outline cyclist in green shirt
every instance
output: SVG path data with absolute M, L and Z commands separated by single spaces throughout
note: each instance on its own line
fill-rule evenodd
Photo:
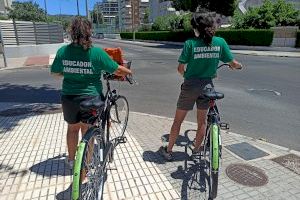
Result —
M 179 134 L 181 125 L 188 111 L 193 109 L 195 102 L 197 106 L 197 119 L 198 127 L 194 144 L 195 147 L 193 151 L 197 152 L 200 150 L 206 127 L 206 118 L 209 105 L 209 101 L 203 98 L 202 94 L 205 88 L 213 87 L 212 79 L 216 77 L 217 68 L 220 60 L 225 63 L 229 63 L 232 69 L 241 69 L 241 64 L 234 59 L 226 42 L 223 38 L 214 36 L 215 32 L 215 19 L 210 13 L 194 13 L 191 23 L 196 37 L 188 40 L 185 43 L 181 54 L 178 60 L 179 63 L 178 68 L 178 72 L 184 77 L 184 81 L 181 87 L 181 92 L 177 104 L 177 108 L 173 124 L 171 128 L 169 139 L 169 143 L 167 147 L 161 147 L 160 152 L 166 160 L 170 161 L 173 159 L 172 152 L 173 147 Z
M 101 98 L 103 89 L 101 79 L 101 75 L 102 71 L 113 73 L 118 76 L 124 76 L 132 73 L 131 71 L 125 67 L 121 66 L 114 62 L 106 52 L 100 48 L 94 47 L 91 40 L 92 26 L 89 21 L 81 17 L 76 17 L 72 22 L 70 29 L 70 32 L 72 40 L 71 44 L 62 47 L 58 50 L 51 68 L 51 73 L 54 75 L 63 77 L 62 92 L 61 100 L 64 117 L 64 120 L 68 123 L 67 136 L 68 156 L 67 160 L 71 168 L 73 166 L 73 162 L 75 157 L 75 153 L 78 142 L 79 129 L 83 135 L 87 130 L 89 125 L 84 122 L 90 117 L 88 113 L 81 111 L 79 107 L 80 103 L 85 100 L 95 98 Z

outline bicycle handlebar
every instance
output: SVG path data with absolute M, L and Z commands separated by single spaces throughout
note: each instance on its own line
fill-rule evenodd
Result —
M 230 68 L 231 68 L 230 64 L 226 63 L 224 63 L 217 67 L 217 69 L 224 67 L 225 66 L 226 66 Z M 242 69 L 242 65 L 240 68 L 233 68 L 237 70 L 241 70 Z

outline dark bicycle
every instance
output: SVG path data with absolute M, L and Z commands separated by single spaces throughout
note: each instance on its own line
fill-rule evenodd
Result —
M 126 143 L 127 139 L 124 135 L 127 126 L 129 113 L 129 108 L 127 99 L 124 96 L 118 95 L 116 90 L 112 90 L 110 86 L 110 81 L 117 79 L 115 75 L 105 73 L 104 78 L 106 81 L 107 90 L 104 97 L 85 101 L 80 104 L 81 109 L 89 112 L 93 115 L 88 121 L 91 126 L 81 140 L 77 148 L 73 172 L 72 199 L 75 200 L 80 199 L 89 200 L 102 199 L 105 179 L 106 181 L 107 169 L 107 163 L 113 161 L 113 152 L 117 145 L 121 143 Z M 134 82 L 131 76 L 126 76 L 125 80 L 132 84 Z M 128 62 L 126 67 L 130 68 L 131 62 Z

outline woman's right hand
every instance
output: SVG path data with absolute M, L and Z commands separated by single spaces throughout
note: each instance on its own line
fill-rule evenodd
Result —
M 242 69 L 242 64 L 237 61 L 238 60 L 233 60 L 233 61 L 229 63 L 231 69 L 235 69 L 238 70 Z
M 185 70 L 185 65 L 183 64 L 179 64 L 178 67 L 178 71 L 183 77 Z

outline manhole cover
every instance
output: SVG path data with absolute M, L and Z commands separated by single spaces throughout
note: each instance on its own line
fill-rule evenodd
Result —
M 13 116 L 17 116 L 24 115 L 32 113 L 37 114 L 48 114 L 57 113 L 61 112 L 61 108 L 60 107 L 50 106 L 33 106 L 31 107 L 20 107 L 12 108 L 0 111 L 0 116 L 7 117 Z
M 275 162 L 292 171 L 299 175 L 300 175 L 300 157 L 296 155 L 292 154 L 287 154 L 289 155 L 282 156 L 272 159 Z
M 234 181 L 240 184 L 247 186 L 253 187 L 257 187 L 262 186 L 268 183 L 268 178 L 264 171 L 256 167 L 246 164 L 230 164 L 226 169 L 226 173 L 229 178 Z

